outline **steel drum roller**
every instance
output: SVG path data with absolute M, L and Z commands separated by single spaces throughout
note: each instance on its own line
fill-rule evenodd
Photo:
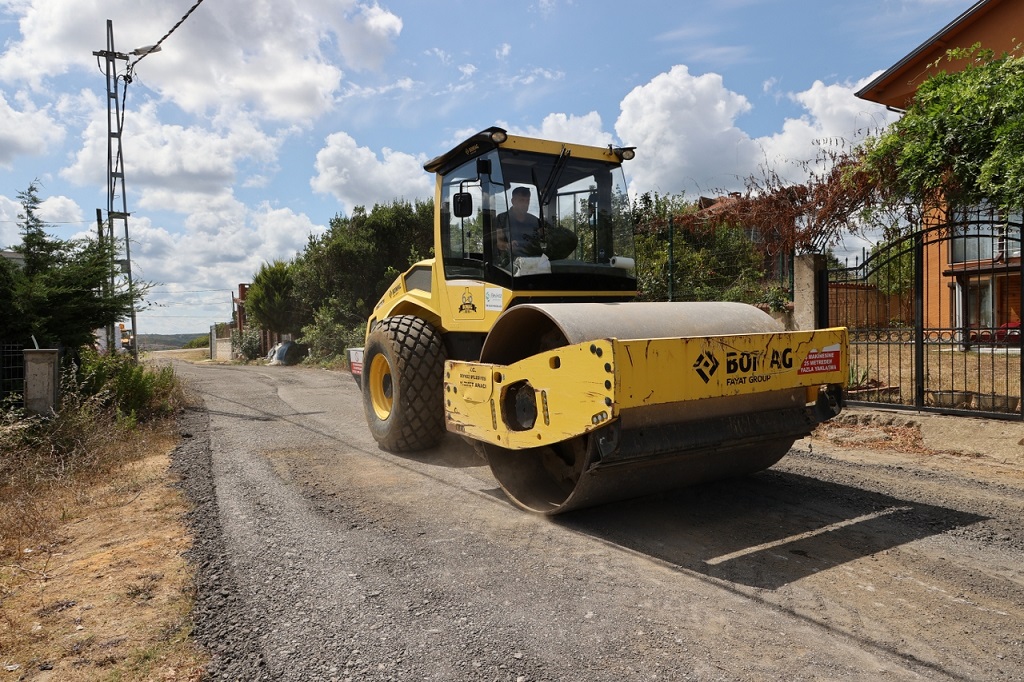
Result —
M 523 509 L 550 514 L 717 479 L 757 472 L 773 465 L 787 453 L 796 439 L 811 431 L 815 423 L 806 416 L 806 392 L 802 388 L 622 410 L 621 419 L 596 431 L 553 446 L 514 451 L 486 443 L 482 446 L 494 476 L 508 496 Z M 508 309 L 496 322 L 483 345 L 481 362 L 507 365 L 548 350 L 595 339 L 640 339 L 718 336 L 782 331 L 782 327 L 769 315 L 749 305 L 734 303 L 586 303 L 524 304 Z M 699 380 L 689 367 L 679 367 L 680 381 Z

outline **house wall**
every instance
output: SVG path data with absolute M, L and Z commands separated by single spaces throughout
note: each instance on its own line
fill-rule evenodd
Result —
M 1012 50 L 1015 44 L 1023 38 L 1021 28 L 1024 24 L 1024 4 L 1018 0 L 991 0 L 979 3 L 884 74 L 878 83 L 873 83 L 857 94 L 865 99 L 905 110 L 921 83 L 939 71 L 954 72 L 963 69 L 963 62 L 949 62 L 946 58 L 947 50 L 954 48 L 966 48 L 978 43 L 984 48 L 993 50 L 997 54 Z
M 948 268 L 950 242 L 945 239 L 938 240 L 934 238 L 924 245 L 924 313 L 923 326 L 927 329 L 948 329 L 953 327 L 955 323 L 954 303 L 955 297 L 954 279 L 941 273 Z
M 889 327 L 895 321 L 902 318 L 908 306 L 908 301 L 912 301 L 912 293 L 903 296 L 883 294 L 874 285 L 849 283 L 831 283 L 829 287 L 829 326 L 845 326 L 852 330 L 861 329 L 876 329 Z M 906 325 L 912 325 L 912 317 L 901 321 Z
M 920 85 L 929 77 L 941 71 L 954 72 L 964 69 L 964 61 L 948 61 L 947 51 L 954 48 L 968 48 L 976 44 L 997 54 L 1013 51 L 1021 39 L 1021 28 L 1024 24 L 1024 3 L 1019 0 L 983 0 L 974 4 L 949 24 L 857 93 L 858 97 L 899 109 L 907 108 Z M 925 246 L 924 326 L 933 329 L 951 329 L 956 323 L 956 290 L 953 277 L 941 274 L 950 262 L 948 241 L 936 238 Z M 1019 319 L 1021 306 L 1019 284 L 1013 289 L 1012 278 L 1008 283 L 1004 274 L 996 277 L 996 324 Z M 940 211 L 926 217 L 924 227 L 947 222 Z

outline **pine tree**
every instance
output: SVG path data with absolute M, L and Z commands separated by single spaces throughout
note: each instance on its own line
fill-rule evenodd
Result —
M 92 343 L 94 331 L 128 318 L 134 304 L 139 305 L 151 285 L 136 283 L 130 293 L 125 282 L 111 281 L 115 257 L 115 245 L 91 239 L 63 240 L 50 236 L 47 225 L 37 215 L 40 202 L 37 182 L 32 182 L 26 190 L 18 194 L 23 209 L 19 217 L 22 242 L 13 249 L 24 257 L 24 267 L 16 267 L 6 262 L 0 272 L 0 305 L 5 311 L 1 319 L 5 324 L 0 334 L 5 342 L 29 345 L 33 336 L 40 346 L 75 348 Z

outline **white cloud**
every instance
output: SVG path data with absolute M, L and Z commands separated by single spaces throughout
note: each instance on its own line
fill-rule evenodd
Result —
M 871 77 L 856 83 L 825 84 L 817 80 L 809 89 L 787 95 L 807 112 L 800 117 L 786 119 L 778 133 L 753 139 L 738 124 L 740 117 L 752 109 L 747 98 L 726 88 L 720 76 L 712 73 L 694 77 L 685 66 L 676 66 L 625 95 L 615 130 L 623 143 L 637 147 L 637 160 L 628 165 L 635 192 L 676 193 L 683 190 L 690 196 L 743 189 L 745 178 L 758 175 L 765 167 L 780 172 L 788 182 L 805 182 L 808 172 L 802 163 L 814 160 L 819 149 L 836 149 L 857 141 L 896 118 L 876 106 L 853 96 Z
M 346 133 L 338 132 L 329 136 L 324 147 L 316 154 L 316 174 L 309 183 L 315 192 L 334 195 L 348 211 L 358 205 L 370 208 L 377 203 L 386 204 L 398 198 L 409 200 L 430 198 L 433 192 L 433 179 L 421 168 L 427 159 L 421 156 L 414 156 L 386 148 L 382 150 L 380 158 L 368 147 L 359 147 L 354 139 Z
M 353 21 L 334 26 L 339 36 L 342 56 L 356 68 L 379 68 L 386 53 L 390 51 L 391 41 L 401 33 L 403 26 L 402 19 L 374 3 L 373 5 L 358 4 L 358 13 Z
M 628 166 L 633 178 L 633 189 L 637 192 L 653 191 L 675 193 L 684 190 L 688 193 L 735 189 L 742 185 L 741 180 L 755 166 L 759 151 L 756 144 L 736 124 L 736 119 L 752 107 L 746 98 L 725 88 L 719 75 L 711 73 L 698 76 L 691 75 L 686 66 L 679 65 L 632 90 L 621 102 L 621 113 L 615 125 L 617 135 L 624 144 L 637 147 L 637 159 Z
M 511 79 L 511 87 L 518 89 L 549 82 L 563 80 L 565 75 L 563 72 L 542 68 L 535 68 L 528 71 L 518 74 Z
M 808 174 L 800 162 L 812 161 L 818 151 L 840 151 L 863 139 L 896 119 L 896 115 L 874 104 L 857 98 L 854 93 L 870 81 L 870 77 L 855 83 L 836 83 L 829 85 L 816 80 L 809 89 L 788 95 L 792 100 L 800 104 L 807 113 L 797 118 L 790 118 L 785 121 L 780 132 L 758 140 L 768 160 L 774 160 L 777 170 L 784 171 L 784 178 L 792 182 L 804 182 Z
M 22 210 L 21 205 L 17 202 L 4 196 L 0 195 L 0 249 L 5 250 L 21 242 L 21 237 L 18 225 L 18 215 Z
M 436 58 L 441 64 L 446 65 L 450 64 L 452 59 L 449 53 L 439 48 L 432 48 L 425 51 L 425 54 Z
M 270 136 L 248 117 L 241 115 L 224 119 L 224 128 L 161 124 L 161 113 L 155 102 L 145 102 L 140 109 L 125 113 L 123 153 L 126 184 L 130 185 L 136 208 L 171 209 L 184 213 L 192 211 L 194 196 L 223 194 L 237 181 L 244 183 L 245 178 L 239 178 L 241 164 L 251 161 L 258 170 L 274 169 L 281 140 Z M 83 145 L 75 155 L 72 163 L 61 171 L 61 177 L 77 184 L 105 187 L 107 148 L 106 114 L 93 118 L 83 133 Z M 94 99 L 93 106 L 100 107 L 100 103 Z
M 37 155 L 45 153 L 50 147 L 63 141 L 65 133 L 62 127 L 52 119 L 49 111 L 37 109 L 25 96 L 16 96 L 17 109 L 7 101 L 4 93 L 0 90 L 0 167 L 11 168 L 17 156 L 26 155 Z
M 83 222 L 83 213 L 81 207 L 72 199 L 65 196 L 49 196 L 41 201 L 36 214 L 44 223 L 55 224 L 71 224 Z
M 188 112 L 196 114 L 251 109 L 258 118 L 308 123 L 330 110 L 345 75 L 325 51 L 334 49 L 348 67 L 357 70 L 380 68 L 402 29 L 401 18 L 376 4 L 344 0 L 221 0 L 200 6 L 162 45 L 163 51 L 146 57 L 136 66 L 136 86 L 149 89 Z M 0 52 L 0 82 L 25 83 L 34 91 L 46 91 L 50 79 L 74 70 L 94 73 L 98 62 L 91 52 L 106 49 L 106 17 L 115 17 L 115 49 L 124 52 L 156 41 L 181 18 L 182 6 L 155 0 L 25 0 L 20 26 L 22 38 Z
M 613 135 L 603 130 L 601 118 L 597 112 L 591 112 L 582 116 L 577 116 L 560 113 L 546 116 L 539 127 L 531 127 L 521 130 L 509 128 L 509 132 L 539 138 L 599 146 L 605 146 L 613 143 Z
M 206 307 L 190 305 L 187 311 L 176 306 L 148 311 L 139 319 L 142 333 L 158 333 L 182 328 L 197 329 L 217 321 L 227 321 L 230 317 L 229 292 L 236 291 L 239 283 L 249 282 L 264 262 L 291 259 L 305 247 L 309 234 L 322 234 L 325 228 L 314 223 L 306 215 L 261 204 L 251 211 L 233 200 L 225 199 L 191 217 L 186 232 L 174 232 L 154 224 L 150 218 L 142 218 L 131 223 L 133 273 L 138 280 L 159 284 L 172 283 L 155 289 L 154 301 L 167 301 L 173 297 L 177 304 L 188 303 L 187 297 L 173 296 L 175 291 L 222 291 L 223 303 Z M 179 321 L 183 314 L 194 315 L 197 321 L 190 326 Z M 210 299 L 209 294 L 199 298 Z

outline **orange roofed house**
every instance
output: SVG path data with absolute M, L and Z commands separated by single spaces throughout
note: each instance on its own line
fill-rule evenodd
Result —
M 952 224 L 949 238 L 925 239 L 924 275 L 925 281 L 924 326 L 926 330 L 955 330 L 956 340 L 966 345 L 974 343 L 1021 345 L 1021 214 L 1004 215 L 980 206 L 968 216 L 932 216 L 936 223 Z M 998 54 L 1010 51 L 1024 40 L 1024 3 L 1020 0 L 983 0 L 975 4 L 912 52 L 856 93 L 858 97 L 898 110 L 906 110 L 915 94 L 917 87 L 929 76 L 941 70 L 957 70 L 957 63 L 946 60 L 947 49 L 968 48 L 977 44 Z

